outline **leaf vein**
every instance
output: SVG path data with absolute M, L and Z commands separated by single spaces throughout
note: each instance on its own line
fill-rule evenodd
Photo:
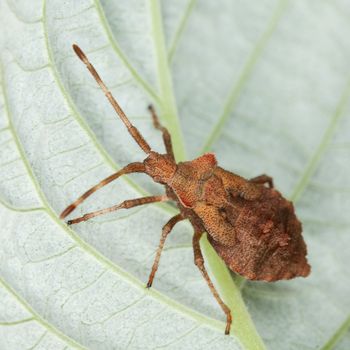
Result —
M 336 108 L 335 112 L 331 118 L 329 123 L 319 144 L 314 153 L 311 157 L 306 167 L 304 172 L 297 183 L 292 194 L 291 198 L 293 202 L 297 202 L 301 197 L 303 193 L 308 185 L 313 175 L 317 168 L 319 163 L 329 144 L 336 130 L 337 125 L 339 121 L 344 114 L 344 110 L 347 102 L 349 101 L 350 95 L 350 79 L 346 85 L 345 89 L 342 94 L 340 98 L 339 102 Z
M 105 16 L 102 6 L 98 0 L 94 0 L 95 7 L 97 11 L 102 25 L 105 31 L 109 41 L 113 49 L 126 67 L 130 72 L 135 79 L 145 90 L 154 100 L 159 102 L 159 97 L 152 87 L 141 77 L 134 67 L 130 63 L 117 42 L 116 38 L 113 34 Z
M 66 343 L 77 349 L 87 349 L 71 338 L 67 336 L 58 329 L 52 325 L 38 314 L 34 310 L 21 296 L 14 291 L 4 279 L 0 275 L 0 283 L 7 291 L 11 295 L 31 314 L 33 315 L 33 319 L 40 324 L 46 329 Z
M 333 335 L 327 342 L 320 350 L 329 350 L 334 349 L 335 345 L 344 337 L 349 330 L 350 328 L 350 314 L 348 317 L 337 330 Z
M 70 97 L 66 92 L 63 84 L 59 76 L 57 69 L 55 68 L 53 55 L 51 47 L 49 42 L 46 15 L 46 0 L 44 0 L 43 5 L 43 23 L 45 39 L 46 47 L 48 52 L 48 56 L 50 61 L 50 67 L 52 71 L 55 81 L 58 87 L 65 99 L 71 111 L 73 116 L 90 138 L 92 143 L 99 152 L 101 156 L 110 167 L 115 170 L 120 169 L 116 164 L 97 139 L 93 132 L 77 111 L 77 109 L 74 103 Z M 121 178 L 131 185 L 137 192 L 141 194 L 146 194 L 143 190 L 127 176 Z
M 25 323 L 35 320 L 33 317 L 28 317 L 30 318 L 26 318 L 21 320 L 5 322 L 0 322 L 0 326 L 11 326 Z
M 280 0 L 270 20 L 266 29 L 258 41 L 247 61 L 237 81 L 233 86 L 229 93 L 217 122 L 214 126 L 203 146 L 201 153 L 209 152 L 213 144 L 219 136 L 237 101 L 245 83 L 246 83 L 269 40 L 277 26 L 288 4 L 288 0 Z
M 170 46 L 170 48 L 168 52 L 168 59 L 171 64 L 172 61 L 175 53 L 178 46 L 179 42 L 186 27 L 190 16 L 192 13 L 197 0 L 189 0 L 188 4 L 180 21 L 180 23 L 177 29 L 172 42 Z

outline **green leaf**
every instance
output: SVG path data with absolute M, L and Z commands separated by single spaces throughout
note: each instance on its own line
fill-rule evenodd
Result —
M 350 318 L 349 227 L 350 93 L 348 5 L 344 2 L 263 0 L 258 2 L 171 0 L 31 2 L 9 0 L 0 2 L 0 20 L 3 30 L 0 36 L 1 79 L 0 99 L 0 349 L 66 349 L 70 348 L 123 349 L 332 349 L 348 349 Z M 156 150 L 163 151 L 160 133 L 153 128 L 146 106 L 152 102 L 172 134 L 177 160 L 191 159 L 206 151 L 214 151 L 222 167 L 248 177 L 266 173 L 273 176 L 278 189 L 293 200 L 303 224 L 312 270 L 309 278 L 273 283 L 247 282 L 231 274 L 205 239 L 201 242 L 208 268 L 221 295 L 233 311 L 232 336 L 224 336 L 225 318 L 193 262 L 191 227 L 186 222 L 178 224 L 168 239 L 152 289 L 148 291 L 145 287 L 163 226 L 176 211 L 172 205 L 151 205 L 111 214 L 69 228 L 57 217 L 62 210 L 88 188 L 130 162 L 143 159 L 144 155 L 126 131 L 109 104 L 71 48 L 74 42 L 82 47 L 132 121 Z M 163 189 L 144 176 L 131 175 L 103 188 L 76 210 L 77 215 L 151 193 L 162 193 Z

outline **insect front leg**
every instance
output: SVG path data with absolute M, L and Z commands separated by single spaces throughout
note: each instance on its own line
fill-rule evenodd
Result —
M 251 182 L 258 184 L 263 184 L 263 185 L 267 183 L 270 189 L 274 187 L 273 182 L 273 178 L 267 175 L 263 174 L 248 180 Z
M 111 207 L 96 211 L 88 213 L 80 217 L 67 221 L 67 224 L 70 225 L 76 224 L 83 221 L 86 221 L 94 217 L 98 216 L 115 211 L 121 209 L 129 209 L 136 206 L 153 203 L 156 202 L 168 201 L 170 199 L 165 195 L 161 195 L 159 196 L 152 196 L 139 198 L 130 200 L 126 200 L 119 204 Z
M 165 241 L 168 235 L 176 224 L 177 223 L 185 219 L 182 215 L 183 214 L 178 214 L 170 219 L 164 226 L 162 230 L 162 233 L 158 248 L 156 254 L 156 255 L 152 268 L 147 285 L 147 288 L 151 288 L 155 274 L 158 268 L 159 264 L 160 257 L 164 246 Z
M 63 219 L 71 213 L 80 204 L 88 197 L 99 189 L 118 178 L 124 174 L 145 172 L 145 167 L 143 163 L 138 162 L 134 162 L 129 164 L 122 169 L 104 179 L 94 186 L 87 191 L 81 196 L 66 208 L 60 215 L 60 219 Z
M 168 130 L 160 124 L 159 119 L 153 106 L 151 105 L 150 104 L 148 108 L 151 113 L 152 118 L 154 127 L 162 132 L 163 137 L 163 141 L 166 149 L 167 154 L 172 157 L 175 161 L 172 144 L 171 137 L 171 136 Z
M 200 246 L 200 239 L 203 233 L 202 231 L 195 231 L 193 238 L 193 242 L 194 260 L 196 266 L 198 267 L 209 287 L 211 292 L 215 298 L 226 315 L 227 319 L 225 331 L 225 334 L 229 334 L 232 321 L 231 311 L 228 307 L 223 301 L 219 295 L 208 274 L 204 265 L 204 261 Z

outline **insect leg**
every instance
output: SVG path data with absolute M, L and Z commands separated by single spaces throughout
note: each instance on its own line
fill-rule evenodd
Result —
M 145 170 L 143 163 L 135 162 L 136 163 L 131 163 L 126 166 L 122 169 L 104 179 L 94 186 L 87 191 L 75 201 L 66 208 L 60 215 L 60 219 L 64 219 L 67 216 L 80 204 L 88 197 L 102 187 L 106 185 L 124 174 L 144 172 Z
M 167 154 L 173 158 L 171 159 L 175 159 L 172 145 L 171 136 L 168 130 L 160 124 L 159 119 L 153 106 L 151 105 L 150 104 L 148 108 L 151 113 L 154 127 L 162 132 L 163 137 L 163 141 L 166 149 Z
M 229 334 L 232 321 L 231 311 L 228 307 L 223 301 L 219 295 L 210 278 L 208 274 L 204 265 L 204 261 L 200 246 L 200 239 L 203 233 L 203 232 L 199 231 L 195 231 L 193 238 L 193 242 L 194 258 L 195 264 L 199 269 L 203 277 L 206 281 L 213 295 L 226 315 L 227 319 L 225 331 L 225 334 Z
M 180 221 L 186 219 L 181 215 L 183 214 L 178 214 L 170 219 L 164 226 L 162 230 L 162 233 L 158 248 L 156 254 L 156 255 L 152 268 L 147 285 L 147 288 L 151 288 L 155 274 L 158 268 L 160 258 L 164 245 L 166 239 L 168 235 L 176 224 Z
M 267 175 L 263 174 L 262 175 L 255 177 L 249 180 L 251 182 L 258 184 L 263 184 L 267 183 L 269 186 L 269 188 L 273 188 L 274 187 L 273 182 L 273 178 Z
M 126 200 L 119 204 L 111 207 L 96 211 L 88 213 L 80 217 L 67 221 L 68 226 L 69 225 L 76 224 L 83 221 L 86 221 L 94 217 L 115 211 L 121 209 L 128 209 L 136 206 L 153 203 L 156 202 L 160 202 L 169 200 L 169 198 L 165 195 L 160 195 L 158 196 L 152 196 L 139 198 L 130 200 Z

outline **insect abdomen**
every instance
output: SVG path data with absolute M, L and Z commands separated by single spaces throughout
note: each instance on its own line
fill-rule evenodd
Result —
M 299 276 L 307 276 L 310 271 L 310 267 L 307 262 L 306 257 L 306 246 L 301 234 L 302 229 L 300 223 L 295 214 L 292 203 L 283 198 L 279 192 L 274 189 L 264 189 L 262 198 L 258 201 L 247 201 L 243 202 L 236 220 L 234 226 L 236 240 L 236 244 L 232 246 L 228 246 L 218 241 L 210 234 L 209 240 L 214 248 L 223 259 L 232 271 L 239 273 L 249 279 L 272 281 L 283 279 L 288 279 Z

